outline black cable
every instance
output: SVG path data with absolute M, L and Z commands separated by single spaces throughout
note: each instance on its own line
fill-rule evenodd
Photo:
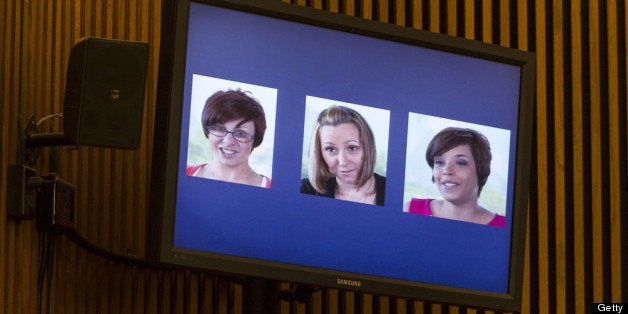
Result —
M 84 250 L 92 254 L 114 262 L 121 263 L 126 265 L 137 266 L 167 270 L 179 270 L 184 267 L 158 262 L 153 262 L 131 254 L 124 254 L 112 251 L 99 246 L 91 242 L 80 234 L 74 229 L 70 229 L 66 227 L 55 228 L 53 225 L 53 230 L 60 233 Z
M 47 252 L 46 251 L 47 256 L 46 260 L 48 265 L 47 270 L 45 274 L 46 292 L 46 303 L 45 308 L 47 309 L 46 313 L 50 313 L 51 296 L 52 278 L 52 264 L 55 248 L 54 241 L 52 241 L 50 233 L 46 232 Z
M 43 281 L 45 277 L 45 273 L 47 265 L 45 257 L 46 245 L 45 235 L 45 231 L 39 229 L 38 234 L 39 242 L 38 253 L 38 265 L 37 288 L 37 313 L 41 314 L 42 304 L 43 286 L 44 282 Z
M 38 250 L 38 263 L 37 286 L 37 313 L 42 313 L 43 308 L 49 309 L 50 305 L 50 290 L 52 279 L 52 265 L 54 250 L 54 243 L 51 239 L 51 235 L 48 229 L 38 228 L 39 245 Z M 46 291 L 46 307 L 43 306 L 43 292 Z M 47 314 L 50 311 L 46 311 Z
M 198 268 L 149 260 L 132 254 L 125 254 L 109 250 L 93 243 L 82 235 L 74 228 L 72 223 L 65 221 L 66 217 L 54 217 L 54 206 L 46 206 L 48 189 L 61 180 L 55 173 L 45 177 L 35 177 L 30 180 L 31 186 L 38 189 L 38 198 L 37 219 L 36 223 L 40 238 L 39 257 L 38 287 L 37 304 L 38 308 L 37 313 L 42 312 L 43 290 L 47 291 L 45 308 L 50 312 L 50 303 L 52 284 L 52 263 L 54 255 L 54 242 L 56 236 L 64 236 L 85 251 L 91 254 L 107 260 L 126 265 L 146 268 L 154 270 L 179 271 L 193 271 L 221 278 L 236 284 L 244 285 L 250 277 L 243 275 L 225 273 Z M 302 303 L 308 301 L 313 293 L 321 288 L 293 284 L 289 289 L 280 291 L 282 299 Z M 43 200 L 40 205 L 39 199 Z
M 74 229 L 63 225 L 53 225 L 50 229 L 52 235 L 63 235 L 69 240 L 74 243 L 87 252 L 105 259 L 111 261 L 131 266 L 136 266 L 153 269 L 173 271 L 193 271 L 219 277 L 236 284 L 244 285 L 248 277 L 241 275 L 237 275 L 221 273 L 204 269 L 200 269 L 174 264 L 152 261 L 130 254 L 124 254 L 112 251 L 99 246 L 91 242 Z M 289 289 L 281 291 L 281 299 L 288 301 L 295 301 L 301 303 L 307 302 L 311 297 L 314 292 L 321 290 L 320 287 L 303 286 L 298 284 L 291 284 Z
M 74 243 L 87 252 L 105 259 L 111 261 L 131 266 L 136 266 L 161 270 L 178 270 L 180 271 L 191 270 L 216 276 L 228 277 L 235 282 L 241 278 L 235 276 L 231 277 L 226 274 L 220 274 L 203 269 L 196 269 L 196 268 L 161 262 L 148 260 L 132 254 L 125 254 L 109 250 L 93 243 L 84 237 L 73 228 L 62 225 L 53 225 L 50 227 L 52 234 L 63 235 L 69 240 Z

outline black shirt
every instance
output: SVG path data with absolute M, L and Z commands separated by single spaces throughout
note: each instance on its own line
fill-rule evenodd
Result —
M 335 193 L 337 184 L 336 182 L 336 178 L 332 177 L 327 180 L 326 185 L 326 193 L 320 193 L 313 187 L 308 178 L 302 179 L 300 189 L 301 193 L 320 196 L 331 198 L 335 198 Z M 374 172 L 375 181 L 376 205 L 380 206 L 384 206 L 385 196 L 385 190 L 386 178 Z

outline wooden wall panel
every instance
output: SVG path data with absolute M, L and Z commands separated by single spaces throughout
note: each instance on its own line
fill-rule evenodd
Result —
M 527 0 L 387 0 L 277 0 L 377 21 L 452 35 L 535 52 L 537 57 L 536 105 L 528 236 L 522 313 L 587 313 L 592 302 L 628 302 L 628 217 L 628 127 L 627 90 L 628 8 L 622 0 L 595 1 Z M 25 1 L 0 1 L 0 140 L 0 300 L 0 313 L 37 313 L 38 303 L 45 313 L 242 313 L 242 287 L 228 279 L 188 270 L 159 269 L 152 266 L 105 259 L 62 237 L 51 238 L 37 232 L 33 221 L 6 221 L 6 167 L 17 162 L 18 115 L 23 123 L 32 115 L 38 119 L 61 111 L 67 58 L 73 41 L 85 36 L 146 41 L 151 47 L 142 140 L 138 151 L 83 148 L 77 150 L 43 149 L 38 165 L 43 174 L 53 170 L 78 188 L 76 228 L 89 242 L 127 256 L 144 256 L 145 220 L 153 139 L 157 78 L 161 0 L 95 0 Z M 315 291 L 310 303 L 282 302 L 281 314 L 320 313 L 499 313 L 469 308 L 356 293 L 334 289 Z M 59 130 L 62 121 L 55 117 L 41 122 L 40 130 Z M 45 258 L 51 261 L 47 269 L 40 266 Z

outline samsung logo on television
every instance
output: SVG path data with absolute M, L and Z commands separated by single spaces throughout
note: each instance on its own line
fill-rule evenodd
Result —
M 360 287 L 362 283 L 361 282 L 361 281 L 352 280 L 340 278 L 337 279 L 337 284 L 340 285 L 347 286 Z

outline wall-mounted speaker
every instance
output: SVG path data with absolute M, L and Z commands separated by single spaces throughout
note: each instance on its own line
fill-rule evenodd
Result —
M 71 50 L 67 70 L 63 116 L 63 127 L 66 138 L 77 145 L 132 149 L 138 149 L 141 136 L 149 47 L 146 43 L 95 38 L 84 38 L 74 44 Z

